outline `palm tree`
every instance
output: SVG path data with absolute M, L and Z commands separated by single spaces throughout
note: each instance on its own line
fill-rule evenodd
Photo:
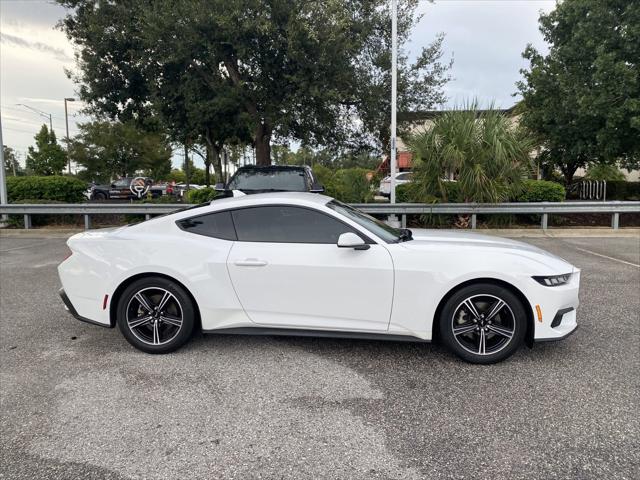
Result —
M 509 118 L 500 111 L 492 108 L 485 110 L 478 109 L 477 102 L 473 102 L 468 108 L 454 110 L 443 113 L 435 119 L 432 126 L 414 134 L 409 140 L 409 147 L 413 153 L 414 165 L 414 181 L 413 194 L 418 201 L 437 196 L 448 202 L 446 186 L 451 176 L 457 181 L 456 185 L 460 198 L 465 202 L 487 202 L 494 203 L 508 200 L 510 196 L 520 190 L 531 166 L 530 152 L 534 143 L 521 130 L 514 128 Z

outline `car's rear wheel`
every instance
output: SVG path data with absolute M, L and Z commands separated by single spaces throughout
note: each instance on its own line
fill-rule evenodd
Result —
M 98 192 L 93 195 L 93 199 L 98 201 L 102 201 L 107 199 L 107 195 L 105 193 L 101 192 Z
M 512 355 L 521 345 L 525 337 L 527 326 L 527 316 L 521 301 L 508 289 L 498 285 L 487 283 L 479 283 L 466 286 L 452 295 L 445 303 L 439 322 L 441 340 L 458 356 L 471 363 L 487 364 L 501 361 Z
M 195 321 L 195 310 L 191 299 L 185 290 L 179 285 L 167 279 L 158 277 L 147 277 L 135 281 L 125 289 L 119 299 L 117 307 L 117 322 L 120 330 L 127 341 L 137 348 L 148 353 L 166 353 L 176 350 L 187 342 L 191 336 Z

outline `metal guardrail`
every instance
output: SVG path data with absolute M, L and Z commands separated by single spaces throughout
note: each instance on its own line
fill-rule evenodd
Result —
M 606 213 L 612 215 L 611 228 L 619 229 L 619 213 L 640 213 L 640 201 L 615 201 L 601 202 L 544 202 L 487 204 L 465 203 L 417 204 L 409 203 L 393 204 L 383 203 L 353 204 L 353 206 L 369 214 L 384 215 L 400 215 L 402 225 L 406 227 L 406 217 L 410 214 L 471 214 L 471 228 L 476 229 L 478 214 L 541 214 L 541 229 L 548 229 L 549 214 L 587 213 Z M 154 215 L 166 214 L 190 205 L 186 204 L 88 204 L 0 204 L 0 214 L 23 215 L 25 228 L 32 228 L 31 216 L 39 214 L 55 215 L 60 214 L 72 214 L 83 215 L 86 229 L 91 228 L 91 216 L 102 214 L 144 214 L 147 220 Z

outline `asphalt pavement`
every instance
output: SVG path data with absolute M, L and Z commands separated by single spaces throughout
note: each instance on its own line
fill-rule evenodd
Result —
M 522 238 L 554 253 L 582 268 L 578 331 L 563 342 L 525 347 L 505 363 L 478 367 L 461 362 L 437 345 L 374 341 L 301 338 L 199 335 L 184 348 L 170 355 L 152 356 L 133 350 L 117 331 L 80 323 L 66 313 L 59 298 L 56 265 L 67 255 L 63 239 L 33 235 L 0 238 L 0 479 L 256 479 L 638 479 L 640 470 L 640 236 L 589 238 Z

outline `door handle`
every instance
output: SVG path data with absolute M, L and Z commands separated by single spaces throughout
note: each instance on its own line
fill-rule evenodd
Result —
M 238 260 L 233 263 L 237 266 L 259 267 L 265 266 L 269 263 L 268 262 L 261 260 L 260 260 L 253 258 L 248 258 L 244 260 Z

